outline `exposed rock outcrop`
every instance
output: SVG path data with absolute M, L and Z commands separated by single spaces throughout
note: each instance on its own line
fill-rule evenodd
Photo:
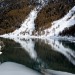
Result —
M 37 31 L 41 31 L 45 29 L 50 27 L 52 24 L 51 24 L 52 22 L 61 18 L 75 5 L 75 0 L 64 0 L 66 1 L 60 0 L 12 0 L 14 1 L 10 0 L 0 0 L 0 13 L 1 11 L 0 16 L 0 34 L 2 34 L 12 32 L 21 26 L 22 22 L 26 19 L 28 15 L 33 8 L 38 5 L 41 5 L 41 3 L 44 3 L 40 1 L 45 1 L 45 3 L 49 3 L 38 13 L 38 15 L 35 21 L 35 30 L 36 28 L 35 32 Z
M 11 32 L 15 30 L 15 29 L 20 27 L 21 23 L 25 20 L 26 17 L 30 12 L 34 6 L 35 5 L 31 6 L 30 5 L 30 0 L 4 0 L 0 1 L 0 34 Z
M 38 15 L 37 19 L 35 20 L 36 26 L 36 30 L 41 30 L 39 29 L 43 30 L 49 27 L 50 27 L 52 22 L 61 18 L 66 14 L 67 14 L 67 13 L 75 4 L 75 0 L 64 0 L 66 1 L 62 0 L 50 0 L 50 1 L 47 6 L 46 6 L 42 9 Z

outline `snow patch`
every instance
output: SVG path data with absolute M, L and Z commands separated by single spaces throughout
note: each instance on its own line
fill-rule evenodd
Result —
M 41 75 L 41 74 L 35 71 L 30 69 L 31 68 L 28 68 L 23 65 L 11 62 L 6 62 L 0 65 L 0 75 Z
M 69 11 L 70 12 L 66 14 L 68 15 L 66 15 L 62 18 L 56 21 L 52 22 L 52 26 L 49 28 L 44 30 L 45 34 L 42 36 L 48 36 L 46 37 L 54 36 L 58 36 L 60 32 L 62 32 L 67 26 L 67 28 L 72 26 L 75 25 L 75 6 Z

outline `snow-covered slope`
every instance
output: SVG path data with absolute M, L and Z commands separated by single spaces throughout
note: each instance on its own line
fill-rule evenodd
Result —
M 73 26 L 75 23 L 75 6 L 69 11 L 70 12 L 66 14 L 68 15 L 66 15 L 62 18 L 56 21 L 52 22 L 52 27 L 49 28 L 44 30 L 44 34 L 45 32 L 44 36 L 49 36 L 47 37 L 51 36 L 55 36 L 59 35 L 60 31 L 61 33 L 67 26 L 67 28 Z
M 75 23 L 75 6 L 69 11 L 70 12 L 66 14 L 68 15 L 66 15 L 62 18 L 56 21 L 52 22 L 52 27 L 49 28 L 44 30 L 44 31 L 41 31 L 41 35 L 42 36 L 46 37 L 45 36 L 47 37 L 60 35 L 58 34 L 61 32 L 67 27 L 67 28 L 73 26 Z M 28 17 L 21 26 L 20 28 L 15 30 L 14 32 L 4 35 L 2 36 L 9 36 L 13 37 L 11 36 L 16 37 L 14 36 L 19 37 L 25 36 L 24 37 L 29 35 L 30 36 L 31 36 L 33 31 L 35 31 L 35 25 L 34 20 L 36 19 L 37 15 L 41 8 L 39 7 L 41 6 L 37 6 L 37 7 L 33 9 L 30 13 Z M 45 33 L 43 34 L 42 35 L 43 32 Z M 38 34 L 39 33 L 34 33 L 37 34 Z M 37 36 L 38 36 L 39 35 L 37 35 Z
M 31 68 L 28 68 L 23 65 L 11 62 L 4 62 L 6 63 L 2 63 L 0 66 L 0 75 L 41 75 L 41 74 L 35 71 L 30 69 Z
M 40 32 L 42 33 L 40 33 L 41 35 L 38 34 L 39 31 L 36 32 L 35 29 L 35 23 L 34 22 L 37 16 L 37 15 L 42 8 L 43 7 L 48 3 L 48 0 L 47 1 L 45 0 L 39 0 L 40 5 L 37 6 L 32 10 L 28 16 L 28 17 L 22 24 L 20 28 L 15 30 L 14 32 L 2 35 L 0 37 L 8 37 L 6 38 L 11 37 L 11 38 L 14 37 L 22 37 L 20 38 L 24 37 L 23 38 L 34 36 L 34 38 L 36 35 L 36 37 L 40 36 L 41 37 L 45 37 L 58 36 L 60 32 L 61 32 L 66 28 L 68 28 L 74 25 L 75 25 L 75 6 L 66 14 L 68 15 L 66 15 L 62 18 L 56 21 L 52 22 L 52 26 L 47 29 L 46 29 Z M 34 35 L 33 34 L 34 31 Z
M 37 8 L 33 9 L 35 10 L 32 10 L 28 17 L 24 22 L 19 29 L 15 30 L 12 34 L 13 35 L 19 36 L 20 35 L 32 35 L 33 30 L 35 30 L 35 26 L 34 21 L 36 19 L 38 11 L 37 12 Z
M 34 21 L 35 20 L 40 9 L 41 8 L 37 7 L 33 9 L 28 16 L 28 17 L 23 23 L 20 28 L 15 30 L 14 32 L 2 35 L 2 37 L 23 37 L 24 35 L 24 37 L 29 35 L 29 36 L 33 34 L 31 33 L 35 30 L 35 26 Z
M 31 36 L 33 32 L 35 29 L 35 23 L 34 22 L 36 18 L 38 13 L 48 2 L 48 0 L 40 0 L 37 2 L 41 4 L 39 5 L 38 5 L 32 10 L 28 16 L 28 17 L 22 24 L 20 28 L 15 30 L 14 32 L 2 35 L 2 37 L 20 37 Z

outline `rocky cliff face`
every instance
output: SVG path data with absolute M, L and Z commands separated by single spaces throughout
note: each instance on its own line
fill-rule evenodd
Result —
M 65 35 L 70 36 L 74 36 L 75 38 L 75 25 L 72 26 L 68 28 L 65 28 L 62 33 L 61 31 L 59 34 L 61 36 L 67 36 Z
M 15 30 L 17 28 L 19 28 L 22 22 L 23 20 L 24 22 L 24 20 L 28 14 L 29 14 L 31 10 L 34 6 L 35 5 L 31 6 L 30 7 L 30 2 L 29 1 L 31 0 L 12 0 L 14 1 L 10 0 L 4 0 L 0 1 L 0 31 L 1 29 L 0 34 L 11 32 Z
M 36 30 L 42 29 L 42 30 L 46 28 L 50 27 L 52 22 L 61 18 L 75 5 L 75 0 L 74 1 L 70 0 L 64 0 L 66 1 L 60 0 L 53 0 L 55 1 L 51 0 L 48 4 L 48 5 L 43 8 L 38 15 L 37 19 L 35 20 L 36 26 Z
M 1 0 L 0 3 L 0 31 L 1 29 L 0 34 L 11 32 L 20 27 L 21 24 L 25 19 L 30 12 L 35 6 L 40 5 L 43 3 L 44 5 L 43 1 L 46 3 L 47 3 L 45 7 L 44 6 L 40 12 L 39 12 L 37 17 L 35 21 L 35 27 L 36 31 L 41 31 L 50 27 L 52 24 L 51 24 L 52 22 L 61 18 L 75 5 L 75 0 L 64 0 L 66 1 L 61 0 L 19 0 L 21 1 L 17 0 L 12 0 L 14 1 L 10 0 Z M 66 33 L 65 31 L 64 35 Z M 62 33 L 59 34 L 62 35 Z

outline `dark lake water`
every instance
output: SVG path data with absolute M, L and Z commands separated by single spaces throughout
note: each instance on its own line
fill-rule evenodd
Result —
M 2 40 L 4 42 L 5 46 L 2 50 L 2 54 L 0 56 L 0 60 L 1 64 L 5 62 L 15 62 L 26 66 L 36 71 L 41 72 L 43 71 L 41 70 L 47 69 L 59 71 L 62 71 L 71 73 L 75 74 L 75 43 L 67 41 L 58 40 L 50 39 L 40 40 L 42 39 L 14 39 L 14 41 L 12 40 L 0 38 L 0 40 Z

